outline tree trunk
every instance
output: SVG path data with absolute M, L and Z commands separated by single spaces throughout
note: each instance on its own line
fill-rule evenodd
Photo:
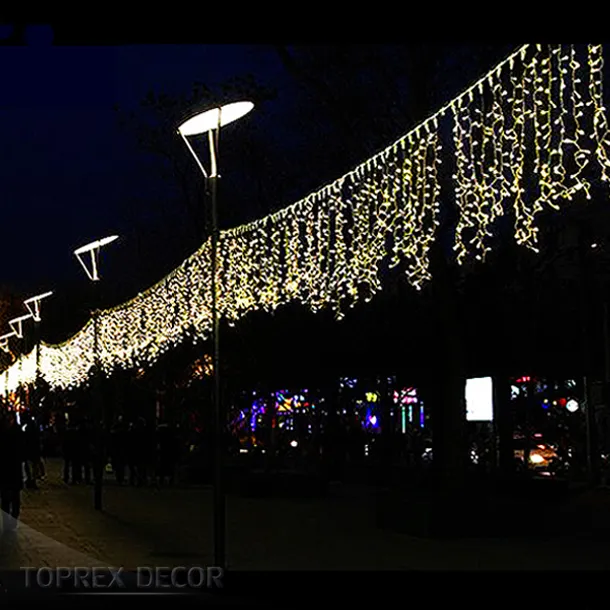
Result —
M 593 288 L 592 283 L 593 282 L 590 258 L 591 240 L 587 226 L 582 222 L 579 234 L 579 258 L 581 285 L 581 326 L 582 348 L 582 360 L 584 372 L 583 384 L 585 408 L 587 475 L 588 483 L 595 486 L 599 481 L 600 464 L 597 437 L 597 426 L 591 392 L 591 380 L 593 376 L 593 366 L 592 315 L 592 309 L 591 305 Z
M 433 435 L 433 464 L 436 483 L 440 491 L 458 491 L 464 487 L 466 475 L 466 436 L 464 390 L 464 375 L 446 361 L 443 365 L 444 370 L 431 371 L 434 375 L 434 379 L 428 378 L 428 389 L 425 403 L 431 412 Z
M 433 436 L 433 462 L 436 481 L 441 491 L 453 492 L 462 489 L 466 482 L 467 456 L 466 414 L 465 401 L 465 354 L 457 302 L 457 291 L 452 280 L 447 262 L 441 248 L 438 244 L 431 253 L 436 273 L 433 280 L 432 293 L 438 341 L 438 349 L 433 362 L 429 363 L 427 372 L 428 398 L 423 400 L 425 407 L 431 415 Z

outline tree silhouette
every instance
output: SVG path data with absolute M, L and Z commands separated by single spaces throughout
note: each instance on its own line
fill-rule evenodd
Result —
M 204 197 L 205 183 L 184 143 L 177 133 L 177 126 L 190 116 L 204 110 L 237 100 L 246 99 L 261 107 L 276 96 L 274 91 L 256 83 L 252 76 L 233 78 L 214 89 L 201 82 L 194 83 L 189 93 L 175 96 L 151 90 L 141 102 L 138 112 L 115 108 L 120 125 L 135 138 L 142 150 L 161 156 L 164 162 L 160 174 L 180 189 L 184 233 L 178 237 L 189 239 L 190 243 L 199 245 L 207 233 L 206 208 Z M 226 142 L 221 138 L 222 164 L 229 167 L 236 150 L 240 151 L 239 164 L 252 162 L 253 142 L 261 137 L 251 125 L 234 134 Z M 222 223 L 231 223 L 230 205 L 223 209 Z M 203 145 L 201 154 L 206 155 L 207 147 Z

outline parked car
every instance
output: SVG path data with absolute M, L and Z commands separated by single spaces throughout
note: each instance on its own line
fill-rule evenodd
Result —
M 534 434 L 530 440 L 529 449 L 528 468 L 537 473 L 551 475 L 557 474 L 562 468 L 562 461 L 559 456 L 555 445 L 544 440 L 541 434 Z M 521 467 L 525 466 L 524 462 L 526 445 L 526 438 L 521 435 L 515 435 L 513 442 L 515 460 Z

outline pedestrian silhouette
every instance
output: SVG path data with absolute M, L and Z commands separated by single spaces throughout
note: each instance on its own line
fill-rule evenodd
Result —
M 23 469 L 25 449 L 23 436 L 23 432 L 17 423 L 15 413 L 7 412 L 2 419 L 0 427 L 0 502 L 3 515 L 3 532 L 14 530 L 17 526 L 21 505 L 21 494 L 24 476 Z
M 25 425 L 24 431 L 25 461 L 26 487 L 29 489 L 38 489 L 37 480 L 42 476 L 41 439 L 40 430 L 38 424 L 34 418 L 30 418 Z
M 79 444 L 79 434 L 77 426 L 73 424 L 68 424 L 64 431 L 62 447 L 64 462 L 63 478 L 65 483 L 69 483 L 76 484 L 81 482 L 82 478 L 81 451 Z

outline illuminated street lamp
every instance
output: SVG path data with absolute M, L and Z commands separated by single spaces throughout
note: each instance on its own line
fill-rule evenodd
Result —
M 8 321 L 8 323 L 15 335 L 19 338 L 23 338 L 23 322 L 33 317 L 34 316 L 30 313 L 13 319 Z
M 94 386 L 93 395 L 96 402 L 95 414 L 97 422 L 97 453 L 94 471 L 94 509 L 102 511 L 102 491 L 104 464 L 103 455 L 104 451 L 105 411 L 100 381 L 101 369 L 99 361 L 99 311 L 97 307 L 92 313 L 94 324 Z M 111 243 L 118 239 L 118 236 L 114 235 L 94 241 L 73 251 L 78 260 L 95 287 L 100 280 L 99 267 L 99 254 L 102 247 Z M 90 254 L 91 270 L 81 256 Z
M 14 331 L 9 332 L 11 333 L 7 333 L 1 336 L 0 337 L 0 349 L 1 349 L 8 353 L 10 350 L 9 351 L 8 340 L 12 337 L 17 335 Z
M 36 351 L 35 355 L 36 365 L 36 382 L 34 388 L 34 392 L 38 388 L 40 361 L 40 327 L 38 323 L 41 321 L 41 301 L 51 296 L 54 292 L 48 291 L 24 300 L 24 304 L 30 313 L 34 322 L 36 323 L 34 327 L 34 342 Z M 27 354 L 27 344 L 25 350 Z M 37 405 L 37 396 L 35 402 Z
M 52 290 L 48 292 L 38 295 L 29 298 L 24 301 L 24 304 L 32 316 L 35 322 L 41 322 L 40 311 L 40 304 L 43 299 L 47 298 L 53 294 Z
M 16 333 L 13 331 L 0 336 L 0 349 L 7 353 L 10 353 L 9 342 L 9 338 L 16 336 Z M 9 394 L 8 385 L 5 388 L 5 393 L 4 400 L 8 403 Z
M 90 280 L 95 281 L 99 281 L 100 278 L 98 268 L 99 270 L 99 254 L 101 247 L 102 247 L 118 239 L 118 236 L 114 235 L 90 243 L 75 250 L 74 253 L 87 274 Z M 90 253 L 91 271 L 87 266 L 81 256 L 81 255 L 88 253 Z
M 13 335 L 20 339 L 24 339 L 24 332 L 23 323 L 34 316 L 30 313 L 14 318 L 8 321 L 9 326 L 11 329 Z M 12 335 L 10 334 L 4 337 L 9 337 Z
M 218 240 L 219 236 L 217 214 L 218 147 L 220 128 L 243 117 L 253 109 L 254 104 L 247 101 L 241 101 L 208 110 L 193 116 L 178 127 L 178 131 L 195 160 L 210 188 L 211 198 L 212 231 L 211 240 L 211 270 L 213 349 L 214 402 L 215 427 L 215 468 L 214 499 L 214 542 L 215 562 L 216 566 L 225 567 L 225 526 L 224 453 L 223 449 L 224 429 L 224 412 L 222 408 L 220 377 L 219 319 L 217 308 L 217 294 L 216 277 Z M 210 156 L 210 172 L 208 173 L 192 148 L 187 137 L 200 135 L 208 133 Z

